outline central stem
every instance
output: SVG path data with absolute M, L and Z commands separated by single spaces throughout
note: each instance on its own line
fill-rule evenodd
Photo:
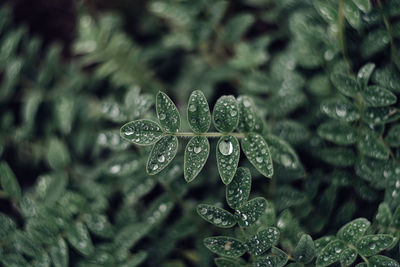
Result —
M 213 138 L 221 137 L 230 135 L 235 137 L 238 138 L 244 138 L 248 135 L 245 133 L 227 133 L 213 132 L 201 133 L 183 132 L 178 132 L 174 133 L 167 133 L 165 134 L 170 134 L 174 136 L 181 137 L 186 137 L 203 136 Z

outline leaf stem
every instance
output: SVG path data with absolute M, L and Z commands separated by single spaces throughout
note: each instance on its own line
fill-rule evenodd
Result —
M 225 136 L 229 136 L 229 135 L 233 136 L 237 138 L 244 138 L 248 135 L 245 133 L 228 133 L 212 132 L 202 133 L 184 132 L 177 132 L 175 133 L 163 133 L 166 135 L 171 135 L 179 137 L 186 137 L 203 136 L 213 138 L 221 137 Z
M 339 2 L 338 15 L 338 21 L 339 39 L 341 47 L 342 55 L 346 64 L 348 68 L 348 72 L 351 73 L 352 71 L 349 59 L 348 58 L 346 44 L 344 30 L 345 25 L 344 8 L 344 0 L 340 0 Z

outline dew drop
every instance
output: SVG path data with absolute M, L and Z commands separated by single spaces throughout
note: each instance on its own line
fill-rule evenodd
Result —
M 192 104 L 192 105 L 189 106 L 189 111 L 191 112 L 195 112 L 197 110 L 196 106 Z
M 160 121 L 161 120 L 164 120 L 166 117 L 165 113 L 161 113 L 159 116 Z
M 262 163 L 263 162 L 263 158 L 261 157 L 256 157 L 256 160 L 258 163 Z
M 231 116 L 233 117 L 237 115 L 237 111 L 235 110 L 231 110 L 230 113 Z
M 161 162 L 165 162 L 165 156 L 164 155 L 160 155 L 159 157 L 158 155 L 158 160 L 157 158 L 158 162 L 163 163 Z
M 153 165 L 152 169 L 155 170 L 159 169 L 158 168 L 158 165 L 156 164 L 154 165 Z
M 288 167 L 292 165 L 292 161 L 291 157 L 287 154 L 282 154 L 280 158 L 281 162 L 284 167 Z
M 371 250 L 375 249 L 376 245 L 373 243 L 372 244 L 371 243 L 369 247 Z
M 220 142 L 218 147 L 220 152 L 221 152 L 221 154 L 226 156 L 232 154 L 233 150 L 233 146 L 231 142 L 229 141 L 222 141 Z
M 195 151 L 193 152 L 197 154 L 200 153 L 202 150 L 202 148 L 198 146 L 197 146 L 195 147 L 194 147 L 193 151 Z

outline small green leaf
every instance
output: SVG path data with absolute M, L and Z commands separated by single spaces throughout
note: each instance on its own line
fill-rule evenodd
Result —
M 341 99 L 330 99 L 328 100 L 323 102 L 321 106 L 321 110 L 327 115 L 332 118 L 348 122 L 357 121 L 360 117 L 360 112 L 358 108 L 352 103 L 348 101 Z
M 23 256 L 21 254 L 7 253 L 9 254 L 2 255 L 0 259 L 0 261 L 4 266 L 5 267 L 26 267 L 30 266 Z
M 224 136 L 220 138 L 217 144 L 216 154 L 218 170 L 221 178 L 224 184 L 229 184 L 232 180 L 236 172 L 239 160 L 240 154 L 240 148 L 238 140 L 234 136 L 228 135 L 230 136 Z
M 234 215 L 238 223 L 241 227 L 246 227 L 250 226 L 256 222 L 264 212 L 267 207 L 267 202 L 265 198 L 261 197 L 257 197 L 252 199 L 238 209 L 236 211 Z
M 65 192 L 66 187 L 68 183 L 68 178 L 65 174 L 61 173 L 57 174 L 54 174 L 50 175 L 51 179 L 49 183 L 46 188 L 46 190 L 44 196 L 44 202 L 48 204 L 53 203 L 58 200 L 61 195 Z
M 5 238 L 14 232 L 16 228 L 16 224 L 15 223 L 11 218 L 4 214 L 0 212 L 0 240 L 5 240 Z
M 351 248 L 347 248 L 345 249 L 344 249 L 340 256 L 340 262 L 341 266 L 345 267 L 348 266 L 352 265 L 353 263 L 356 259 L 358 254 L 356 250 Z
M 394 147 L 400 147 L 400 124 L 398 124 L 393 126 L 389 129 L 389 130 L 385 138 L 385 141 L 389 146 Z
M 156 142 L 161 138 L 163 133 L 160 126 L 156 122 L 149 120 L 138 120 L 127 123 L 121 127 L 120 133 L 122 138 L 135 144 L 140 145 L 150 145 Z
M 236 173 L 234 177 L 230 184 L 226 186 L 226 199 L 229 206 L 233 209 L 238 209 L 245 203 L 246 203 L 250 194 L 251 186 L 251 174 L 249 169 L 242 167 L 238 167 Z
M 314 241 L 315 245 L 316 253 L 318 255 L 320 255 L 321 251 L 325 248 L 325 246 L 337 238 L 335 236 L 331 236 L 327 235 L 329 236 L 325 236 L 318 239 Z
M 395 95 L 390 91 L 382 87 L 378 86 L 368 86 L 363 90 L 361 94 L 362 94 L 363 98 L 368 106 L 376 107 L 392 105 L 392 104 L 396 103 L 397 99 L 396 95 Z
M 390 150 L 386 146 L 373 131 L 365 130 L 362 133 L 358 142 L 358 147 L 361 153 L 367 156 L 378 159 L 388 159 L 390 154 Z
M 334 86 L 343 94 L 347 96 L 353 97 L 358 93 L 360 92 L 360 88 L 356 80 L 353 78 L 349 76 L 340 73 L 336 73 L 331 75 L 331 80 Z
M 371 10 L 371 4 L 370 0 L 352 0 L 359 9 L 365 13 L 369 13 Z
M 20 231 L 17 231 L 14 236 L 14 245 L 16 249 L 20 252 L 32 257 L 39 254 L 40 252 L 40 247 L 41 249 L 40 243 L 36 242 L 30 237 L 25 233 Z
M 400 118 L 400 113 L 398 109 L 393 107 L 369 107 L 365 110 L 365 114 L 364 118 L 367 123 L 375 125 L 376 124 L 386 124 L 386 123 L 394 121 Z
M 71 246 L 75 248 L 78 252 L 85 256 L 88 256 L 94 252 L 94 248 L 88 232 L 86 226 L 81 222 L 75 222 L 75 223 L 71 225 L 69 229 L 67 231 L 67 239 Z
M 230 258 L 216 258 L 214 261 L 217 267 L 239 267 L 243 266 L 241 262 L 236 259 Z
M 366 231 L 369 227 L 370 223 L 367 219 L 363 218 L 358 218 L 348 223 L 340 228 L 337 234 L 337 237 L 348 243 L 352 243 L 353 244 L 362 236 L 363 236 Z
M 13 200 L 18 202 L 21 198 L 21 189 L 19 184 L 13 172 L 7 163 L 7 162 L 3 161 L 1 162 L 0 163 L 0 184 L 3 189 Z
M 187 182 L 191 182 L 200 172 L 208 159 L 210 147 L 207 137 L 201 136 L 196 136 L 191 138 L 186 147 L 184 153 L 184 177 Z
M 256 117 L 254 109 L 254 104 L 252 100 L 249 96 L 243 95 L 237 98 L 238 105 L 239 109 L 239 121 L 237 129 L 238 128 L 239 132 L 249 132 L 253 130 L 255 126 L 256 121 Z
M 391 267 L 400 267 L 400 264 L 395 260 L 385 256 L 381 255 L 375 255 L 377 256 L 373 256 L 368 259 L 370 266 L 374 266 Z
M 158 141 L 154 145 L 149 156 L 147 163 L 146 170 L 149 175 L 154 175 L 158 173 L 164 169 L 172 161 L 176 154 L 178 149 L 178 141 L 176 136 L 168 135 L 163 137 Z
M 161 126 L 165 132 L 172 133 L 178 132 L 178 131 L 180 127 L 180 115 L 175 105 L 169 97 L 164 93 L 160 91 L 157 95 L 156 98 L 156 106 L 157 116 L 161 125 Z
M 239 119 L 239 110 L 238 105 L 236 99 L 231 95 L 226 96 L 221 96 L 217 101 L 214 107 L 213 114 L 213 119 L 215 127 L 219 132 L 229 133 L 233 131 L 237 127 Z
M 297 262 L 306 264 L 308 263 L 314 258 L 315 254 L 315 246 L 311 236 L 306 234 L 303 234 L 300 239 L 294 251 L 293 257 Z
M 375 217 L 378 224 L 382 227 L 389 227 L 391 223 L 393 218 L 392 213 L 388 204 L 384 202 L 379 205 L 378 210 L 376 217 Z
M 395 228 L 400 229 L 400 206 L 398 206 L 395 210 L 393 216 L 392 226 Z
M 209 106 L 206 98 L 202 92 L 198 90 L 192 92 L 189 99 L 187 113 L 189 125 L 192 130 L 197 133 L 204 133 L 208 131 L 210 127 L 211 121 L 211 116 Z
M 257 256 L 262 254 L 274 245 L 278 240 L 280 235 L 278 230 L 274 227 L 269 227 L 267 228 L 262 230 L 255 235 L 251 237 L 250 236 L 246 242 L 249 252 Z
M 63 142 L 56 138 L 51 138 L 49 143 L 48 145 L 47 156 L 47 160 L 49 165 L 52 169 L 57 170 L 61 169 L 65 167 L 69 164 L 70 160 L 70 155 L 67 147 Z
M 371 256 L 377 254 L 381 251 L 384 250 L 392 245 L 394 239 L 391 235 L 385 234 L 378 234 L 376 235 L 367 235 L 360 238 L 357 242 L 356 246 L 360 254 L 364 256 Z
M 89 230 L 96 235 L 100 237 L 107 238 L 111 238 L 113 235 L 113 231 L 112 226 L 108 220 L 106 216 L 98 214 L 92 213 L 94 214 L 87 214 L 84 216 L 84 220 Z
M 33 267 L 50 267 L 51 265 L 51 260 L 47 252 L 43 251 L 42 252 L 35 260 L 32 264 Z
M 334 147 L 336 148 L 327 148 L 323 149 L 319 152 L 321 159 L 330 164 L 334 166 L 345 167 L 354 165 L 356 155 L 352 149 L 348 148 L 338 147 Z
M 340 260 L 340 257 L 343 250 L 347 248 L 344 242 L 340 240 L 336 240 L 331 242 L 327 245 L 324 248 L 321 252 L 316 261 L 316 266 L 318 267 L 322 267 L 327 266 L 331 264 Z
M 334 143 L 341 145 L 348 145 L 353 144 L 356 142 L 357 138 L 357 129 L 353 127 L 346 123 L 343 123 L 335 121 L 330 121 L 332 122 L 326 122 L 321 124 L 318 129 L 317 132 L 320 137 Z
M 375 64 L 373 63 L 367 63 L 360 68 L 357 75 L 357 78 L 359 82 L 363 87 L 367 86 L 367 85 L 372 74 L 375 68 Z M 365 0 L 368 2 L 371 0 Z M 358 0 L 354 0 L 352 1 L 356 1 Z M 360 0 L 362 1 L 364 0 Z
M 49 251 L 54 267 L 65 267 L 69 266 L 69 251 L 66 243 L 64 239 L 63 238 L 59 238 L 56 244 L 50 247 Z
M 233 257 L 239 257 L 243 255 L 246 251 L 245 245 L 239 240 L 235 238 L 224 236 L 216 236 L 214 237 L 209 237 L 204 239 L 204 243 L 207 248 L 212 252 L 222 256 Z
M 338 10 L 337 6 L 333 5 L 334 4 L 330 1 L 322 0 L 316 0 L 314 1 L 313 2 L 314 6 L 323 19 L 330 24 L 335 24 L 337 21 L 338 13 L 337 9 Z
M 49 244 L 53 243 L 54 239 L 58 235 L 59 231 L 58 227 L 55 222 L 51 220 L 47 220 L 43 218 L 33 217 L 35 218 L 30 219 L 27 224 L 26 226 L 26 230 L 34 240 L 45 244 Z
M 345 0 L 344 3 L 344 14 L 346 18 L 349 23 L 353 28 L 358 29 L 360 28 L 362 22 L 361 20 L 361 16 L 359 10 L 355 4 L 355 3 L 352 2 L 352 0 Z
M 250 133 L 249 135 L 242 139 L 242 148 L 246 156 L 255 168 L 263 175 L 270 178 L 273 174 L 273 167 L 271 155 L 269 148 L 266 142 L 262 136 L 258 134 L 254 133 Z
M 205 220 L 219 227 L 224 228 L 229 228 L 233 227 L 236 223 L 236 221 L 233 215 L 227 211 L 223 209 L 211 205 L 203 204 L 199 204 L 196 209 L 198 214 Z

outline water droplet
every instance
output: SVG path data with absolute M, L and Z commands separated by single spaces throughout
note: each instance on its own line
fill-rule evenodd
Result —
M 220 152 L 221 152 L 221 154 L 226 156 L 232 154 L 233 150 L 233 146 L 231 142 L 229 141 L 222 141 L 220 142 L 218 147 Z
M 237 115 L 237 111 L 235 110 L 231 110 L 230 113 L 231 116 L 233 117 Z
M 195 147 L 194 148 L 194 153 L 198 154 L 199 153 L 202 151 L 202 148 L 197 146 Z
M 216 224 L 219 224 L 223 221 L 219 218 L 215 218 L 213 222 Z
M 165 162 L 165 156 L 164 155 L 160 155 L 157 160 L 159 161 L 157 162 L 163 163 L 161 162 Z
M 190 113 L 191 112 L 195 112 L 197 109 L 195 105 L 190 105 L 189 108 Z
M 157 170 L 158 169 L 158 165 L 156 163 L 154 166 L 153 164 L 152 170 Z
M 335 252 L 338 253 L 339 253 L 343 250 L 342 249 L 337 247 L 336 249 L 335 247 Z
M 258 163 L 262 163 L 263 162 L 263 158 L 261 157 L 256 157 L 256 160 Z
M 201 214 L 205 215 L 207 212 L 207 208 L 202 208 L 200 211 Z
M 280 157 L 281 163 L 284 167 L 288 167 L 292 165 L 292 160 L 290 156 L 291 155 L 286 154 L 282 154 Z
M 161 113 L 159 116 L 160 121 L 161 120 L 164 120 L 166 117 L 165 113 Z
M 343 117 L 346 116 L 347 113 L 346 106 L 342 105 L 337 105 L 336 108 L 336 113 L 339 117 Z
M 369 248 L 373 250 L 373 248 L 374 250 L 376 246 L 373 242 L 372 244 L 370 244 Z

